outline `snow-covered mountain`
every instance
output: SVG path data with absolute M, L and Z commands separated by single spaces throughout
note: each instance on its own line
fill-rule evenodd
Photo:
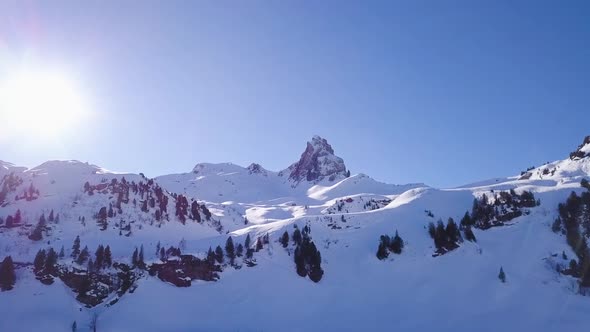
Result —
M 50 161 L 30 170 L 0 161 L 0 259 L 11 255 L 17 276 L 13 288 L 0 293 L 4 317 L 0 322 L 0 331 L 68 330 L 75 321 L 80 332 L 96 317 L 100 331 L 297 331 L 374 330 L 392 327 L 403 330 L 484 331 L 508 330 L 573 331 L 587 325 L 590 297 L 580 295 L 586 292 L 583 252 L 567 244 L 574 236 L 567 203 L 558 209 L 575 191 L 583 204 L 587 190 L 581 183 L 590 176 L 590 137 L 568 157 L 509 177 L 497 178 L 450 189 L 437 189 L 421 184 L 396 185 L 381 183 L 363 174 L 351 174 L 326 139 L 314 136 L 297 162 L 276 173 L 255 163 L 245 168 L 231 163 L 216 164 L 198 163 L 191 172 L 148 179 L 140 174 L 121 174 L 78 161 Z M 578 228 L 590 231 L 583 221 L 590 216 L 581 209 Z M 63 254 L 49 260 L 50 247 L 58 254 L 63 246 Z M 107 246 L 111 263 L 105 261 L 104 250 Z M 89 258 L 79 253 L 87 245 Z M 45 259 L 39 259 L 39 250 L 45 250 Z M 505 283 L 497 277 L 502 269 Z

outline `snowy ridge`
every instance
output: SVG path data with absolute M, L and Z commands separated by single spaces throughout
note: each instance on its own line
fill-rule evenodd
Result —
M 449 189 L 432 188 L 422 184 L 393 185 L 379 182 L 363 174 L 349 174 L 341 158 L 335 156 L 332 148 L 323 138 L 313 137 L 299 161 L 279 173 L 267 170 L 258 164 L 243 167 L 229 163 L 199 163 L 190 173 L 163 175 L 152 180 L 136 174 L 117 174 L 93 165 L 72 161 L 46 163 L 29 170 L 16 170 L 0 213 L 3 220 L 20 209 L 27 226 L 8 228 L 0 223 L 0 257 L 11 255 L 16 262 L 32 262 L 38 249 L 64 246 L 68 257 L 76 235 L 93 253 L 99 244 L 110 245 L 115 261 L 128 262 L 134 248 L 144 246 L 147 265 L 161 263 L 156 245 L 181 247 L 183 253 L 204 259 L 209 248 L 224 247 L 229 236 L 237 246 L 251 236 L 251 249 L 255 248 L 257 239 L 270 238 L 254 256 L 254 267 L 239 259 L 239 268 L 224 265 L 218 282 L 197 280 L 190 287 L 179 288 L 145 272 L 136 282 L 136 291 L 123 295 L 116 304 L 102 303 L 88 309 L 74 299 L 73 292 L 58 279 L 51 286 L 36 281 L 30 267 L 18 268 L 15 289 L 0 294 L 0 304 L 9 318 L 0 321 L 1 331 L 67 330 L 74 320 L 83 329 L 95 312 L 98 316 L 100 330 L 113 331 L 261 331 L 289 331 L 376 330 L 394 324 L 400 330 L 487 331 L 509 330 L 572 331 L 587 323 L 590 298 L 577 294 L 576 278 L 556 272 L 556 266 L 566 266 L 574 255 L 563 235 L 554 233 L 550 228 L 557 215 L 557 206 L 573 191 L 581 193 L 580 180 L 590 178 L 590 158 L 569 158 L 531 169 L 518 176 L 493 179 Z M 428 230 L 429 223 L 452 218 L 457 222 L 485 195 L 492 201 L 501 193 L 513 190 L 516 196 L 530 191 L 539 202 L 499 227 L 473 229 L 477 242 L 464 241 L 455 249 L 440 256 Z M 321 254 L 322 278 L 317 284 L 295 273 L 293 233 L 309 226 L 310 236 Z M 375 257 L 381 235 L 393 236 L 397 231 L 404 241 L 404 251 L 381 260 Z M 49 223 L 50 229 L 39 242 L 27 238 L 40 216 L 53 210 L 60 215 L 59 223 Z M 143 184 L 143 190 L 131 190 L 118 211 L 117 203 L 123 177 L 126 183 Z M 97 220 L 97 211 L 112 204 L 115 216 L 107 218 L 107 226 L 103 231 Z M 190 209 L 184 221 L 174 211 L 185 196 Z M 156 210 L 166 205 L 167 219 L 155 220 Z M 197 203 L 200 222 L 191 217 L 190 206 Z M 278 241 L 286 231 L 291 238 L 286 248 Z M 507 283 L 497 280 L 500 267 L 507 273 Z M 141 310 L 142 321 L 130 319 Z M 588 154 L 586 142 L 578 150 Z M 63 264 L 77 266 L 69 257 Z M 166 299 L 165 309 L 156 304 Z M 209 222 L 202 207 L 211 214 Z M 84 187 L 88 181 L 92 195 Z M 35 320 L 28 319 L 35 312 Z

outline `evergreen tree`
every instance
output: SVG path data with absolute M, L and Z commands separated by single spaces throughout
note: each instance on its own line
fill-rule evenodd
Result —
M 433 222 L 430 222 L 428 225 L 428 232 L 431 238 L 435 240 L 436 230 L 435 226 Z
M 133 267 L 136 267 L 138 263 L 138 250 L 136 246 L 132 255 L 132 259 L 131 263 Z
M 107 226 L 108 226 L 107 215 L 107 208 L 102 206 L 97 215 L 97 223 L 102 231 L 106 230 Z
M 12 260 L 11 256 L 7 256 L 0 264 L 0 288 L 2 291 L 11 290 L 16 282 L 16 278 L 13 260 Z
M 246 239 L 245 240 L 244 246 L 247 250 L 250 249 L 251 244 L 251 240 L 250 235 L 248 232 Z
M 302 236 L 301 232 L 297 227 L 293 233 L 293 234 L 292 238 L 295 245 L 300 245 L 302 242 Z
M 144 254 L 144 252 L 143 243 L 140 247 L 140 249 L 137 260 L 137 264 L 142 268 L 145 267 Z
M 255 250 L 257 252 L 263 249 L 263 243 L 261 239 L 262 238 L 257 238 L 257 240 Z
M 243 252 L 244 248 L 242 244 L 240 242 L 236 248 L 236 255 L 237 257 L 241 257 L 243 256 Z
M 465 227 L 473 225 L 473 221 L 472 221 L 471 217 L 467 211 L 466 211 L 463 217 L 460 222 L 460 226 L 461 228 L 465 228 Z
M 207 254 L 207 258 L 206 258 L 209 264 L 213 265 L 214 264 L 216 260 L 216 256 L 211 247 L 209 247 Z
M 160 250 L 159 257 L 161 261 L 165 261 L 166 260 L 166 256 L 164 247 L 163 246 Z
M 95 253 L 95 262 L 94 266 L 97 271 L 99 271 L 104 265 L 104 247 L 101 245 L 99 245 Z
M 230 264 L 233 265 L 234 263 L 235 257 L 236 257 L 234 244 L 232 238 L 230 237 L 228 237 L 225 247 L 226 254 L 230 261 Z
M 501 267 L 498 277 L 502 283 L 505 283 L 506 281 L 506 276 L 504 272 L 502 267 Z
M 318 283 L 321 279 L 324 272 L 321 266 L 321 255 L 313 242 L 307 237 L 305 237 L 300 245 L 295 248 L 294 258 L 297 274 L 303 277 L 309 276 L 310 280 Z
M 112 255 L 111 250 L 109 245 L 108 244 L 104 250 L 104 266 L 109 267 L 113 266 L 112 265 Z
M 279 241 L 285 249 L 286 247 L 287 249 L 289 242 L 289 235 L 287 231 L 285 231 L 279 240 Z
M 60 259 L 65 257 L 65 250 L 63 246 L 62 246 L 59 253 L 59 257 Z
M 45 265 L 46 256 L 46 252 L 44 249 L 40 249 L 37 253 L 34 260 L 33 264 L 34 268 L 34 271 L 36 274 L 41 272 L 44 269 Z
M 14 224 L 18 224 L 17 225 L 21 223 L 22 222 L 22 218 L 20 209 L 17 209 L 17 210 L 13 219 Z
M 44 214 L 42 214 L 39 220 L 39 221 L 34 229 L 28 237 L 30 239 L 34 241 L 38 241 L 42 239 L 43 237 L 43 233 L 42 233 L 45 228 L 46 222 Z
M 447 237 L 446 230 L 442 221 L 443 220 L 438 220 L 435 232 L 434 241 L 435 245 L 438 250 L 442 250 L 446 248 L 448 241 Z
M 77 258 L 80 253 L 80 239 L 78 235 L 74 241 L 74 243 L 72 249 L 72 256 L 74 259 L 78 259 Z
M 72 324 L 71 329 L 72 332 L 76 332 L 77 330 L 77 324 L 75 320 Z
M 50 222 L 54 222 L 55 219 L 54 214 L 53 208 L 50 212 L 49 216 L 48 217 L 48 221 Z
M 89 257 L 89 251 L 87 246 L 86 245 L 80 253 L 77 259 L 77 263 L 81 265 L 86 262 Z
M 472 229 L 471 225 L 467 225 L 465 228 L 464 232 L 466 240 L 467 240 L 471 242 L 477 242 L 474 234 L 472 230 Z
M 56 272 L 56 268 L 58 257 L 58 256 L 54 249 L 51 246 L 47 252 L 47 254 L 45 262 L 45 272 L 50 274 L 54 274 Z
M 395 235 L 391 243 L 389 248 L 393 253 L 397 254 L 401 254 L 402 251 L 404 247 L 404 243 L 402 239 L 399 235 L 397 229 Z
M 156 248 L 155 255 L 157 256 L 159 255 L 161 246 L 160 242 L 159 240 L 156 246 Z
M 584 178 L 581 181 L 581 187 L 586 188 L 588 190 L 590 190 L 590 184 L 588 180 Z
M 224 256 L 223 249 L 218 245 L 215 250 L 215 258 L 218 263 L 221 264 L 224 262 Z
M 380 240 L 378 247 L 378 249 L 376 255 L 379 260 L 383 260 L 389 256 L 388 248 L 387 250 L 390 241 L 388 236 L 386 235 L 381 235 Z
M 448 240 L 447 240 L 450 246 L 452 246 L 458 242 L 460 241 L 460 233 L 458 228 L 453 218 L 449 218 L 448 221 L 445 231 Z

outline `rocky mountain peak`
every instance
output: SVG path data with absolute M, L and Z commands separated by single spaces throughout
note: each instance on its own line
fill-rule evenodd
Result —
M 583 141 L 574 152 L 570 153 L 570 159 L 574 160 L 579 159 L 585 158 L 586 157 L 590 157 L 590 136 L 586 136 Z
M 339 177 L 344 177 L 348 174 L 343 159 L 335 155 L 332 147 L 327 140 L 316 135 L 308 142 L 305 150 L 298 161 L 280 173 L 289 175 L 289 180 L 298 183 L 302 181 L 317 182 L 327 178 L 330 182 Z

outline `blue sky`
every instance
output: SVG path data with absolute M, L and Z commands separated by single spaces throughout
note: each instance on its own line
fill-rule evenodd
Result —
M 149 176 L 190 170 L 196 162 L 232 162 L 243 165 L 257 161 L 267 168 L 278 171 L 297 159 L 314 133 L 326 137 L 353 173 L 361 172 L 390 183 L 423 182 L 436 186 L 454 186 L 486 178 L 515 174 L 529 166 L 566 157 L 590 131 L 590 5 L 585 1 L 273 1 L 89 1 L 81 5 L 74 1 L 1 1 L 0 6 L 0 75 L 15 59 L 38 66 L 58 66 L 77 75 L 97 114 L 58 142 L 21 144 L 18 140 L 0 140 L 0 159 L 31 167 L 47 159 L 81 159 L 110 169 L 145 173 Z

